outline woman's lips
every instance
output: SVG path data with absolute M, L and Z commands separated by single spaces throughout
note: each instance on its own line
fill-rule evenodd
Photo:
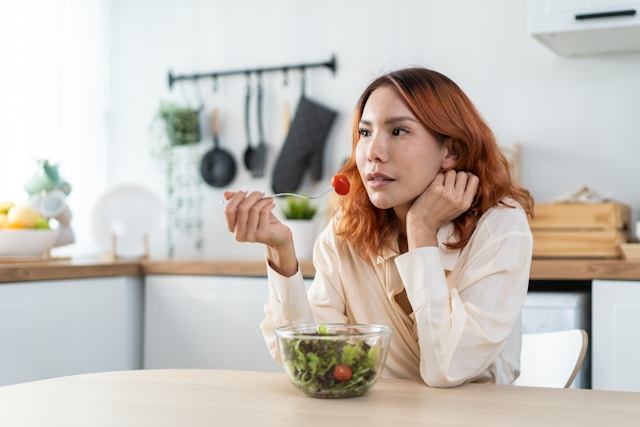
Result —
M 368 186 L 372 188 L 380 188 L 388 185 L 394 182 L 394 179 L 384 174 L 378 173 L 368 173 L 367 178 Z

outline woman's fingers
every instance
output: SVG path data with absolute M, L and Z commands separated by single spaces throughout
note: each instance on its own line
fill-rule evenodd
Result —
M 234 234 L 235 241 L 244 242 L 262 243 L 268 246 L 281 246 L 292 238 L 289 229 L 281 223 L 273 213 L 276 204 L 273 197 L 264 197 L 264 192 L 251 192 L 239 191 L 237 192 L 225 192 L 223 197 L 227 200 L 224 211 L 229 231 Z
M 236 225 L 236 221 L 237 213 L 238 206 L 244 199 L 247 193 L 243 191 L 229 192 L 231 191 L 225 191 L 224 196 L 227 201 L 224 209 L 225 217 L 227 222 L 228 230 L 233 233 Z
M 239 219 L 244 226 L 235 231 L 238 236 L 238 232 L 242 232 L 243 241 L 252 241 L 250 242 L 262 241 L 263 235 L 265 233 L 261 233 L 269 224 L 261 220 L 265 212 L 270 213 L 273 208 L 273 199 L 268 198 L 266 199 L 260 197 L 250 208 L 247 212 L 246 218 L 245 220 L 244 213 L 242 219 Z
M 255 234 L 251 227 L 255 228 L 256 220 L 251 220 L 252 216 L 255 217 L 259 214 L 256 213 L 260 208 L 260 201 L 263 201 L 264 194 L 260 192 L 252 192 L 245 195 L 245 196 L 237 205 L 235 209 L 235 226 L 231 231 L 235 233 L 236 240 L 243 242 L 249 239 L 249 234 Z
M 470 207 L 478 191 L 479 185 L 479 178 L 475 175 L 471 173 L 467 173 L 467 180 L 465 188 L 465 204 Z
M 443 177 L 443 181 L 444 193 L 453 201 L 463 201 L 466 197 L 467 193 L 477 191 L 477 177 L 469 172 L 450 170 L 442 173 Z M 475 178 L 473 186 L 469 186 L 470 176 Z
M 246 223 L 250 213 L 251 209 L 253 209 L 255 204 L 263 198 L 264 193 L 260 192 L 254 192 L 248 193 L 245 191 L 240 191 L 233 193 L 227 199 L 228 194 L 224 195 L 227 200 L 224 210 L 228 225 L 229 231 L 234 232 L 238 225 Z
M 274 224 L 272 211 L 275 207 L 275 203 L 273 198 L 265 198 L 263 192 L 254 191 L 249 193 L 245 192 L 230 192 L 223 194 L 227 201 L 225 208 L 225 215 L 229 231 L 234 233 L 235 239 L 239 242 L 255 242 L 266 243 L 272 240 L 274 231 L 270 227 Z
M 477 176 L 469 172 L 463 171 L 448 170 L 437 175 L 433 182 L 441 197 L 445 201 L 454 209 L 461 213 L 469 209 L 479 188 L 479 180 Z

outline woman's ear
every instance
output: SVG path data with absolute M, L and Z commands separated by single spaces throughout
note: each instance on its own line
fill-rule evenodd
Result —
M 446 138 L 442 144 L 442 162 L 441 166 L 443 170 L 447 170 L 454 169 L 458 162 L 459 158 L 459 154 L 456 146 L 452 138 Z

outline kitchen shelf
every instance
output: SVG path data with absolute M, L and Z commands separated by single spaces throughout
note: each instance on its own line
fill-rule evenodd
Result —
M 265 73 L 280 72 L 286 76 L 290 70 L 298 70 L 304 74 L 305 70 L 312 68 L 328 68 L 335 75 L 337 68 L 337 64 L 335 54 L 328 61 L 312 63 L 304 63 L 256 68 L 251 68 L 201 73 L 186 74 L 174 75 L 170 70 L 168 74 L 168 83 L 170 90 L 175 82 L 185 80 L 190 80 L 211 79 L 215 82 L 221 77 L 240 75 L 249 75 L 253 74 L 260 75 Z
M 636 0 L 555 0 L 551 1 L 529 0 L 528 5 L 529 29 L 532 36 L 558 54 L 565 56 L 580 56 L 632 52 L 640 51 L 640 1 Z

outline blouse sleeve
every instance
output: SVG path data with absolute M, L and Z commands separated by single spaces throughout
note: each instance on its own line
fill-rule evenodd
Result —
M 278 363 L 281 363 L 277 350 L 277 345 L 274 330 L 280 326 L 294 324 L 312 324 L 317 322 L 328 323 L 346 323 L 344 296 L 340 287 L 335 285 L 341 282 L 338 271 L 335 267 L 338 263 L 336 251 L 328 238 L 330 231 L 326 229 L 315 242 L 313 256 L 316 273 L 312 284 L 307 292 L 302 274 L 299 268 L 295 275 L 288 278 L 281 275 L 271 268 L 267 261 L 267 274 L 269 290 L 269 296 L 265 308 L 265 318 L 260 325 L 270 353 Z M 309 302 L 313 301 L 313 310 Z
M 532 238 L 528 228 L 504 233 L 487 233 L 487 238 L 480 242 L 469 244 L 465 250 L 471 251 L 463 258 L 468 261 L 463 265 L 456 265 L 457 273 L 452 283 L 448 283 L 437 247 L 425 247 L 410 251 L 396 258 L 396 264 L 411 304 L 417 329 L 420 351 L 420 373 L 426 384 L 435 387 L 450 387 L 459 385 L 476 378 L 491 365 L 501 352 L 504 343 L 520 320 L 521 309 L 527 293 L 532 247 Z
M 267 261 L 267 276 L 269 291 L 268 301 L 265 305 L 265 318 L 260 324 L 266 344 L 273 358 L 279 363 L 282 363 L 277 350 L 277 344 L 274 330 L 281 326 L 293 324 L 314 323 L 314 319 L 309 304 L 303 277 L 300 269 L 292 276 L 287 278 L 281 275 L 271 268 Z

